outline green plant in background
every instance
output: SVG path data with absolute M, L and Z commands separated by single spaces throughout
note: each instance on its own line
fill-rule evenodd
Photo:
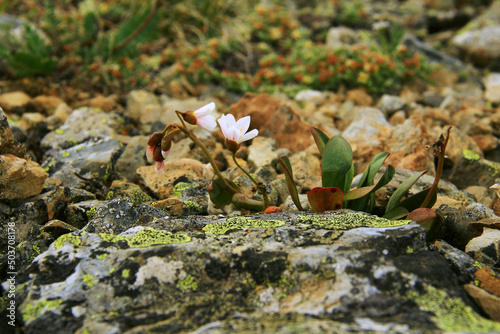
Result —
M 352 160 L 352 150 L 348 142 L 340 136 L 329 137 L 316 128 L 311 128 L 312 135 L 322 158 L 322 186 L 311 189 L 307 195 L 312 209 L 316 212 L 346 208 L 358 211 L 371 212 L 375 203 L 375 191 L 389 183 L 395 174 L 394 166 L 388 165 L 381 178 L 375 183 L 375 176 L 390 153 L 384 152 L 377 154 L 368 165 L 362 175 L 357 187 L 352 189 L 352 182 L 354 175 L 354 170 Z M 442 217 L 430 209 L 436 201 L 437 195 L 437 189 L 444 165 L 445 151 L 448 142 L 450 129 L 449 128 L 446 137 L 442 135 L 436 143 L 431 147 L 438 158 L 438 164 L 434 181 L 431 186 L 403 200 L 404 196 L 415 183 L 426 171 L 419 173 L 403 182 L 390 198 L 385 210 L 384 218 L 393 219 L 407 218 L 418 222 L 427 229 L 429 238 L 433 237 L 442 221 Z M 282 166 L 292 200 L 299 210 L 303 210 L 293 178 L 291 165 L 287 157 L 283 156 L 279 159 Z
M 28 77 L 42 74 L 43 75 L 52 73 L 57 67 L 57 62 L 53 56 L 53 48 L 49 45 L 44 40 L 38 33 L 38 32 L 27 24 L 24 24 L 24 37 L 25 43 L 12 36 L 8 29 L 6 37 L 7 41 L 5 44 L 0 43 L 0 56 L 13 71 L 16 77 Z

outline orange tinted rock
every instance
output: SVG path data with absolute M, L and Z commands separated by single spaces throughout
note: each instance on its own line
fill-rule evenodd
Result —
M 251 116 L 251 120 L 250 129 L 255 128 L 259 130 L 259 136 L 273 137 L 276 141 L 276 148 L 287 148 L 294 152 L 305 150 L 313 141 L 310 131 L 310 125 L 303 120 L 293 106 L 278 98 L 265 94 L 256 94 L 247 93 L 242 99 L 235 104 L 231 106 L 231 113 L 238 119 L 248 115 Z
M 0 199 L 10 199 L 25 198 L 40 194 L 42 190 L 44 182 L 47 177 L 47 172 L 34 161 L 22 159 L 10 154 L 0 155 Z
M 9 92 L 2 94 L 0 94 L 0 107 L 5 109 L 7 111 L 12 111 L 13 109 L 25 107 L 30 102 L 31 98 L 30 96 L 25 93 L 20 91 L 15 91 L 17 92 Z
M 60 98 L 55 96 L 43 95 L 39 95 L 32 99 L 31 102 L 34 106 L 35 108 L 38 112 L 47 113 L 53 113 L 53 111 L 61 104 L 65 102 Z

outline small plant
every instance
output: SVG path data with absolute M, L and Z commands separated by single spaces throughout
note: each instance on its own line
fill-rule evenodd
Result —
M 156 172 L 162 173 L 165 158 L 169 154 L 172 144 L 171 136 L 177 133 L 182 132 L 200 148 L 206 156 L 216 175 L 216 179 L 211 184 L 208 189 L 210 198 L 214 204 L 222 206 L 224 205 L 233 204 L 237 207 L 257 211 L 262 211 L 270 206 L 266 187 L 263 183 L 258 181 L 247 171 L 238 164 L 235 154 L 239 149 L 242 143 L 251 139 L 258 135 L 258 130 L 254 130 L 248 131 L 250 123 L 250 116 L 244 117 L 236 121 L 232 114 L 223 115 L 218 121 L 220 127 L 225 138 L 225 143 L 227 148 L 232 154 L 233 161 L 240 170 L 242 170 L 264 197 L 262 201 L 249 198 L 237 184 L 223 176 L 213 158 L 208 150 L 192 131 L 191 132 L 185 123 L 195 125 L 207 131 L 213 131 L 217 125 L 216 118 L 210 114 L 216 108 L 213 102 L 195 111 L 188 111 L 184 112 L 176 111 L 181 124 L 170 124 L 161 132 L 153 133 L 148 140 L 147 157 L 150 162 L 156 161 Z
M 368 165 L 363 173 L 357 188 L 351 189 L 354 172 L 352 160 L 352 150 L 348 142 L 340 136 L 329 137 L 316 128 L 311 128 L 312 135 L 322 158 L 322 186 L 311 189 L 307 194 L 309 202 L 313 211 L 318 212 L 347 208 L 358 211 L 371 212 L 375 203 L 375 191 L 379 189 L 390 182 L 395 174 L 394 166 L 388 165 L 382 177 L 375 183 L 373 179 L 390 153 L 384 152 L 377 154 Z M 419 173 L 402 183 L 390 198 L 385 211 L 384 218 L 393 219 L 407 218 L 418 222 L 427 229 L 430 238 L 434 235 L 442 220 L 441 216 L 430 209 L 437 199 L 436 191 L 442 174 L 445 156 L 445 150 L 448 142 L 450 128 L 445 138 L 442 134 L 436 143 L 431 147 L 438 158 L 438 164 L 434 181 L 431 186 L 418 193 L 403 200 L 401 199 L 415 183 L 426 171 Z M 287 157 L 282 156 L 279 160 L 283 168 L 291 198 L 299 210 L 303 210 L 293 178 L 292 168 Z

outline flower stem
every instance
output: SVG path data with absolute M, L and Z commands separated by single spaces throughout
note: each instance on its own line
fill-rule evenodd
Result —
M 236 159 L 235 154 L 233 151 L 232 156 L 233 160 L 237 167 L 244 172 L 249 179 L 254 183 L 258 190 L 262 193 L 264 201 L 265 208 L 269 207 L 270 206 L 270 202 L 267 194 L 267 190 L 265 185 L 261 182 L 257 182 L 244 168 L 240 166 Z
M 176 112 L 182 123 L 182 125 L 178 124 L 172 124 L 173 127 L 177 127 L 181 131 L 199 147 L 203 152 L 207 158 L 217 176 L 221 179 L 230 190 L 235 193 L 239 193 L 240 192 L 229 184 L 223 176 L 220 171 L 216 165 L 215 161 L 212 157 L 210 153 L 203 143 L 200 141 L 196 135 L 187 129 L 184 122 L 177 111 Z

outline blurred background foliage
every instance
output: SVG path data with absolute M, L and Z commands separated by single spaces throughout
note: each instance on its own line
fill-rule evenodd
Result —
M 89 91 L 97 91 L 106 94 L 144 88 L 160 93 L 198 95 L 203 87 L 214 85 L 226 90 L 242 93 L 250 91 L 281 92 L 291 95 L 302 89 L 335 90 L 341 88 L 365 87 L 371 94 L 401 89 L 402 85 L 417 78 L 426 79 L 430 70 L 424 58 L 413 54 L 399 44 L 405 30 L 395 24 L 377 32 L 370 28 L 374 22 L 368 22 L 362 1 L 324 0 L 293 1 L 279 0 L 270 1 L 204 0 L 151 0 L 141 3 L 129 0 L 92 0 L 74 1 L 26 0 L 21 2 L 4 2 L 0 10 L 5 14 L 21 17 L 26 20 L 22 36 L 14 36 L 7 24 L 0 28 L 8 33 L 0 41 L 0 75 L 5 79 L 44 77 Z M 325 41 L 329 28 L 341 25 L 364 31 L 362 44 L 335 48 L 327 47 Z

